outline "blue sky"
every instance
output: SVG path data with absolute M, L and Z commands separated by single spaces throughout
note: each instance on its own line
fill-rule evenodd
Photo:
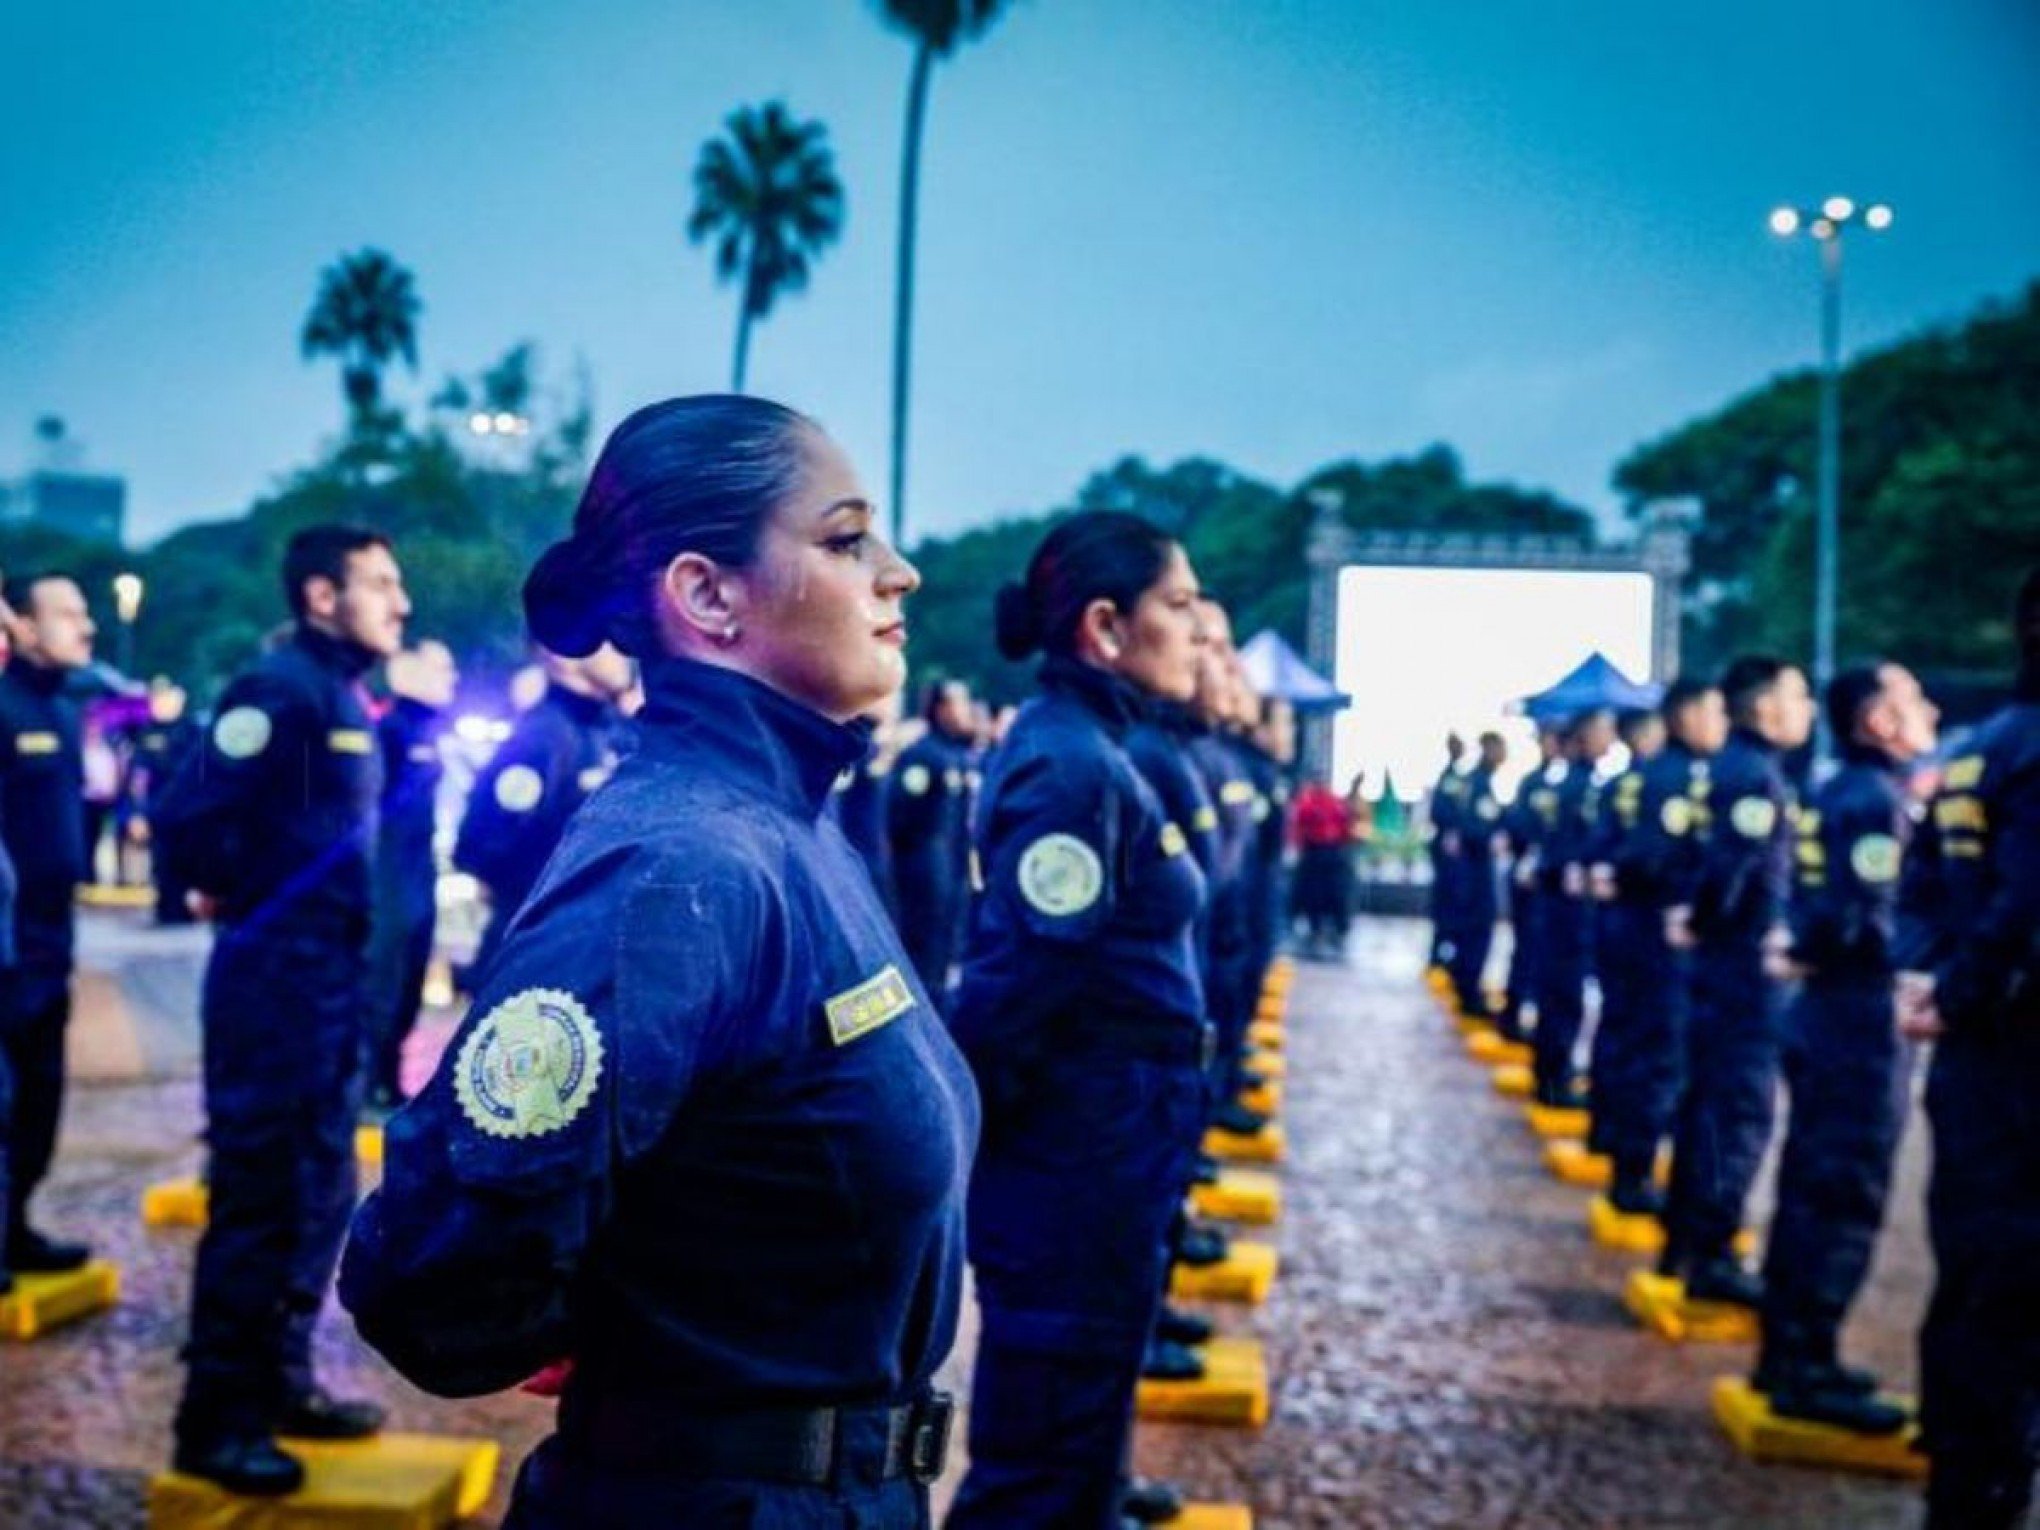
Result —
M 1341 455 L 1376 457 L 1451 440 L 1476 475 L 1541 485 L 1606 511 L 1608 470 L 1626 449 L 1813 353 L 1814 255 L 1767 235 L 1766 209 L 1839 191 L 1897 206 L 1894 230 L 1850 246 L 1847 338 L 1853 350 L 1953 317 L 2040 274 L 2040 13 L 2022 0 L 1687 3 L 1022 0 L 994 33 L 938 73 L 925 171 L 911 509 L 914 527 L 944 531 L 1055 503 L 1116 456 L 1211 454 L 1284 484 Z M 7 7 L 0 47 L 0 476 L 27 465 L 34 417 L 61 413 L 98 467 L 128 475 L 135 538 L 238 509 L 337 429 L 341 410 L 333 367 L 300 362 L 295 338 L 320 268 L 344 250 L 379 244 L 415 270 L 424 300 L 421 375 L 395 389 L 410 399 L 530 338 L 556 377 L 585 362 L 604 425 L 651 398 L 726 384 L 735 302 L 682 234 L 696 149 L 735 104 L 777 97 L 829 124 L 850 199 L 846 239 L 754 339 L 752 385 L 821 416 L 883 489 L 898 142 L 908 51 L 861 0 L 348 0 L 184 0 L 176 5 L 76 2 Z

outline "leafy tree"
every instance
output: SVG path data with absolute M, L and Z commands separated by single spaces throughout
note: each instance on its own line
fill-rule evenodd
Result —
M 421 308 L 412 274 L 381 250 L 365 249 L 327 266 L 300 336 L 301 353 L 308 360 L 330 355 L 339 360 L 351 427 L 355 434 L 389 433 L 391 422 L 382 408 L 382 373 L 392 361 L 400 359 L 414 372 L 417 360 L 417 321 Z
M 739 108 L 726 120 L 727 136 L 710 139 L 703 147 L 694 170 L 695 204 L 687 224 L 688 236 L 696 243 L 713 238 L 718 280 L 740 280 L 739 312 L 733 367 L 733 391 L 744 390 L 751 324 L 768 315 L 779 296 L 805 289 L 814 260 L 840 237 L 844 220 L 844 194 L 822 122 L 794 122 L 781 101 Z
M 879 0 L 879 11 L 888 24 L 904 34 L 915 47 L 909 79 L 903 143 L 895 305 L 890 465 L 891 535 L 895 544 L 904 545 L 906 456 L 919 170 L 929 87 L 935 63 L 986 32 L 1006 8 L 1007 0 Z

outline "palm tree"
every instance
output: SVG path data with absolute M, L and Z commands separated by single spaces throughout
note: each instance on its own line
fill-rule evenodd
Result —
M 842 234 L 845 199 L 823 123 L 794 121 L 781 101 L 739 108 L 726 120 L 727 135 L 704 143 L 694 171 L 695 204 L 687 223 L 689 239 L 698 243 L 713 236 L 718 280 L 742 280 L 733 370 L 733 391 L 744 391 L 751 324 L 766 317 L 779 296 L 805 289 L 813 261 Z
M 416 371 L 417 320 L 421 307 L 412 274 L 381 250 L 366 249 L 337 261 L 322 273 L 318 292 L 301 334 L 301 352 L 307 360 L 329 355 L 339 359 L 351 423 L 358 431 L 375 423 L 380 412 L 382 371 L 394 359 L 401 358 L 409 369 Z
M 934 63 L 987 31 L 1007 5 L 1007 0 L 877 0 L 883 19 L 914 42 L 915 55 L 909 81 L 903 148 L 895 304 L 890 471 L 891 532 L 895 545 L 903 545 L 905 505 L 905 471 L 919 162 L 929 83 Z

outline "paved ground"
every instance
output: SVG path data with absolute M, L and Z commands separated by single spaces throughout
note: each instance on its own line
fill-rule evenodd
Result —
M 1591 1247 L 1582 1224 L 1586 1195 L 1549 1180 L 1517 1112 L 1494 1095 L 1418 982 L 1419 927 L 1380 920 L 1359 928 L 1345 965 L 1301 967 L 1292 1012 L 1283 1264 L 1273 1300 L 1259 1311 L 1220 1310 L 1224 1325 L 1265 1339 L 1277 1388 L 1274 1420 L 1263 1433 L 1143 1427 L 1139 1463 L 1214 1496 L 1252 1503 L 1263 1527 L 1378 1527 L 1907 1526 L 1916 1520 L 1911 1488 L 1743 1463 L 1718 1436 L 1705 1410 L 1709 1379 L 1744 1360 L 1738 1351 L 1676 1350 L 1630 1326 L 1616 1297 L 1629 1261 Z M 0 1355 L 0 1525 L 31 1530 L 139 1526 L 147 1477 L 166 1457 L 193 1233 L 144 1233 L 135 1210 L 142 1186 L 198 1166 L 191 976 L 203 942 L 95 914 L 86 949 L 107 971 L 73 1051 L 82 1071 L 44 1218 L 54 1227 L 91 1234 L 123 1265 L 124 1300 L 116 1312 Z M 1909 1382 L 1912 1336 L 1929 1276 L 1919 1214 L 1923 1133 L 1913 1133 L 1873 1286 L 1850 1335 L 1851 1355 Z M 321 1340 L 333 1379 L 387 1399 L 402 1426 L 500 1437 L 512 1462 L 545 1429 L 546 1404 L 516 1396 L 453 1405 L 420 1396 L 365 1353 L 335 1314 Z M 950 1368 L 963 1381 L 969 1337 Z

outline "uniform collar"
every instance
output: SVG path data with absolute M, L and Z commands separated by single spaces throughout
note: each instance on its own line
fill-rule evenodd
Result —
M 647 702 L 640 716 L 646 749 L 710 754 L 789 810 L 814 818 L 821 816 L 839 774 L 867 757 L 873 730 L 866 720 L 840 725 L 747 675 L 719 666 L 669 656 L 647 663 L 644 674 Z
M 1840 753 L 1840 760 L 1846 765 L 1858 765 L 1896 776 L 1902 773 L 1902 766 L 1885 751 L 1875 746 L 1851 740 L 1843 744 Z
M 357 679 L 374 666 L 378 656 L 348 640 L 332 636 L 301 623 L 294 630 L 293 641 L 319 665 L 350 680 Z
M 1070 697 L 1098 717 L 1115 737 L 1146 716 L 1147 704 L 1139 691 L 1128 682 L 1106 671 L 1065 656 L 1052 654 L 1043 661 L 1037 678 L 1045 691 Z
M 1769 759 L 1777 757 L 1781 752 L 1778 747 L 1753 728 L 1738 724 L 1731 729 L 1731 739 Z

